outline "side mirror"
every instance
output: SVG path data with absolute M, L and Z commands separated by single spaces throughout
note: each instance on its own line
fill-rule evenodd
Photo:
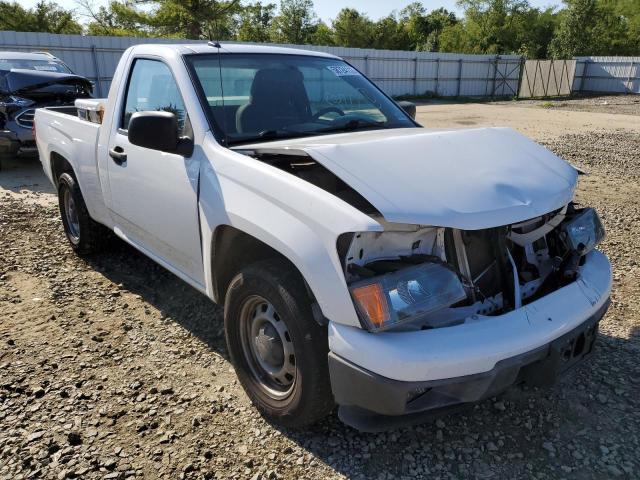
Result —
M 416 106 L 414 103 L 407 101 L 399 101 L 398 104 L 411 118 L 415 120 L 416 114 Z
M 162 111 L 144 111 L 134 113 L 131 117 L 128 128 L 128 139 L 131 144 L 145 148 L 188 156 L 190 156 L 193 150 L 193 140 L 189 138 L 181 138 L 178 134 L 178 129 L 177 118 L 174 113 Z

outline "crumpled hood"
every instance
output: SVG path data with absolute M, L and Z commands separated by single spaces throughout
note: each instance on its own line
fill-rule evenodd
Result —
M 483 128 L 466 130 L 438 131 L 423 129 L 403 129 L 381 130 L 263 143 L 259 147 L 273 151 L 285 149 L 302 150 L 335 174 L 367 199 L 389 222 L 428 225 L 466 229 L 480 229 L 505 225 L 533 218 L 561 207 L 572 200 L 577 181 L 577 173 L 574 168 L 548 150 L 515 131 L 507 128 Z
M 92 90 L 92 83 L 86 78 L 78 75 L 56 72 L 31 70 L 29 69 L 13 69 L 3 74 L 0 89 L 4 93 L 20 93 L 46 87 L 52 85 L 79 85 L 87 88 L 90 93 Z

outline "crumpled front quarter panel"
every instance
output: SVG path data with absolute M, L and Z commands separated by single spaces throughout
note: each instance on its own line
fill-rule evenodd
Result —
M 341 233 L 353 231 L 379 231 L 383 229 L 376 221 L 325 191 L 281 170 L 252 158 L 220 147 L 211 139 L 207 139 L 206 148 L 209 161 L 202 169 L 200 198 L 201 224 L 205 253 L 211 244 L 215 230 L 219 225 L 230 225 L 262 241 L 286 257 L 297 267 L 312 291 L 325 317 L 339 323 L 356 326 L 360 324 L 348 290 L 337 252 L 336 240 Z M 211 285 L 210 258 L 205 254 L 206 284 Z

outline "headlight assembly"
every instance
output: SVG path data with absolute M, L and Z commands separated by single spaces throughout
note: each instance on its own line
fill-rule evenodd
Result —
M 429 314 L 452 305 L 466 298 L 466 292 L 456 273 L 443 265 L 435 263 L 426 263 L 415 266 L 408 267 L 398 271 L 355 282 L 350 285 L 350 291 L 359 314 L 363 322 L 370 331 L 379 331 L 388 329 L 402 323 L 417 320 Z
M 567 248 L 578 253 L 580 255 L 584 255 L 593 250 L 598 243 L 604 238 L 605 234 L 604 228 L 599 217 L 593 208 L 586 208 L 571 219 L 565 222 L 561 226 L 561 236 Z

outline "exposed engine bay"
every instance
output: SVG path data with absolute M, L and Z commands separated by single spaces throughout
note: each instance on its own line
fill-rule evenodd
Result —
M 248 150 L 236 149 L 240 153 L 245 154 L 300 178 L 332 194 L 365 213 L 370 214 L 379 214 L 373 205 L 336 175 L 302 151 L 290 150 L 270 150 L 266 148 L 258 150 Z
M 242 153 L 269 164 L 298 177 L 332 194 L 372 217 L 384 227 L 384 232 L 359 232 L 343 234 L 337 240 L 337 251 L 342 262 L 346 279 L 363 325 L 371 331 L 388 330 L 412 330 L 445 327 L 476 320 L 481 316 L 500 315 L 523 306 L 575 280 L 584 257 L 604 236 L 602 225 L 594 210 L 578 208 L 572 203 L 542 216 L 505 226 L 475 230 L 393 223 L 387 222 L 371 203 L 332 172 L 301 150 L 262 148 L 258 150 L 237 150 Z
M 345 234 L 338 241 L 338 251 L 343 262 L 347 281 L 351 285 L 380 276 L 384 276 L 421 264 L 441 265 L 456 275 L 465 291 L 465 298 L 424 315 L 417 314 L 394 329 L 426 329 L 450 326 L 474 320 L 481 316 L 500 315 L 529 303 L 575 280 L 585 256 L 605 234 L 602 226 L 593 209 L 579 209 L 572 203 L 560 209 L 540 217 L 508 226 L 479 230 L 461 230 L 448 228 L 385 224 L 385 231 Z M 443 294 L 436 287 L 431 289 L 428 282 L 419 285 L 409 286 L 403 296 L 402 287 L 397 289 L 405 302 L 421 302 L 420 298 Z M 567 231 L 573 224 L 581 221 L 585 216 L 593 220 L 593 227 L 586 242 L 576 244 L 572 243 L 572 233 Z

